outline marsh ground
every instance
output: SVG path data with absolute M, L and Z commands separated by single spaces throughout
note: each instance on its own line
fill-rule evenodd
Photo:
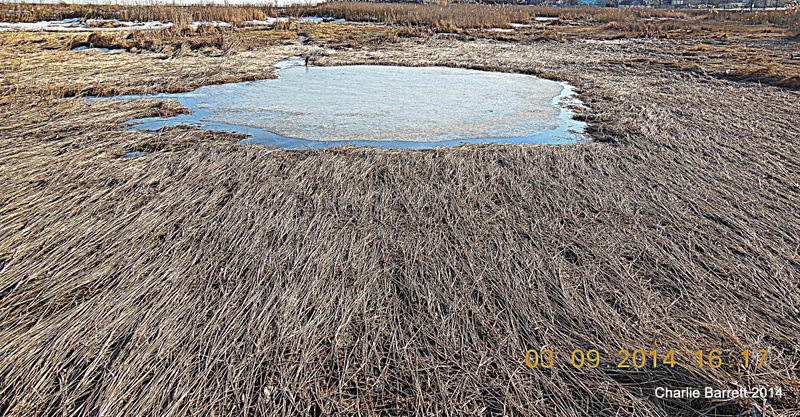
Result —
M 758 410 L 766 415 L 797 416 L 800 346 L 800 103 L 797 41 L 787 29 L 768 24 L 701 27 L 680 20 L 656 31 L 634 29 L 660 23 L 640 18 L 619 26 L 575 20 L 505 32 L 375 23 L 288 24 L 279 28 L 178 28 L 148 33 L 0 33 L 0 388 L 0 415 L 370 414 L 401 415 L 741 415 Z M 422 151 L 354 148 L 296 152 L 235 144 L 239 137 L 179 127 L 150 134 L 123 128 L 122 120 L 183 111 L 172 103 L 152 101 L 85 101 L 74 96 L 185 91 L 203 85 L 271 77 L 271 64 L 295 54 L 311 56 L 315 64 L 439 65 L 530 73 L 571 82 L 591 109 L 584 114 L 595 142 L 566 146 L 470 146 Z M 783 398 L 734 402 L 660 400 L 654 397 L 655 386 L 763 386 L 783 387 Z M 770 350 L 764 367 L 697 368 L 692 355 L 698 350 Z M 679 366 L 622 370 L 615 367 L 619 349 L 676 350 Z M 603 367 L 562 370 L 574 349 L 594 349 L 603 353 Z M 545 347 L 555 350 L 558 364 L 551 370 L 526 368 L 525 351 Z M 120 54 L 70 50 L 88 44 L 129 50 Z M 133 150 L 150 152 L 141 158 L 120 158 Z

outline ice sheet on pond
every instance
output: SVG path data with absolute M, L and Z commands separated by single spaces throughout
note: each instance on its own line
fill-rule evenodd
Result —
M 571 119 L 571 112 L 563 106 L 568 100 L 576 103 L 569 85 L 528 75 L 438 67 L 403 67 L 366 65 L 327 67 L 304 66 L 302 59 L 280 62 L 277 79 L 202 87 L 189 93 L 155 95 L 147 98 L 176 99 L 192 110 L 192 114 L 163 119 L 155 118 L 136 120 L 136 128 L 154 130 L 164 126 L 187 124 L 213 130 L 234 131 L 252 136 L 244 142 L 266 144 L 284 147 L 315 148 L 338 144 L 414 147 L 448 146 L 468 142 L 534 143 L 568 143 L 581 139 L 584 123 Z

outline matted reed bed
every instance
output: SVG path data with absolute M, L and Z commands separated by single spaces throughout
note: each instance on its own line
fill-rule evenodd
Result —
M 46 48 L 64 43 L 63 35 L 31 35 L 30 42 L 10 41 L 7 33 L 0 51 L 10 64 L 0 70 L 0 415 L 66 415 L 383 415 L 658 416 L 743 415 L 798 416 L 800 344 L 800 95 L 795 91 L 658 65 L 673 44 L 666 40 L 520 43 L 433 36 L 357 48 L 293 42 L 218 55 L 193 52 L 167 57 L 155 54 L 107 54 Z M 569 146 L 475 146 L 421 151 L 348 148 L 319 151 L 287 151 L 235 144 L 238 138 L 181 127 L 148 134 L 119 126 L 127 119 L 181 111 L 172 104 L 149 101 L 89 101 L 61 96 L 103 91 L 118 93 L 191 89 L 199 84 L 268 77 L 270 64 L 290 55 L 313 53 L 318 64 L 371 63 L 457 66 L 543 74 L 573 83 L 592 110 L 586 116 L 595 142 Z M 733 388 L 737 385 L 782 387 L 783 398 L 736 402 L 662 400 L 653 396 L 656 386 Z M 696 367 L 692 355 L 699 349 L 770 350 L 763 367 Z M 527 349 L 554 349 L 560 366 L 574 349 L 598 349 L 605 359 L 598 368 L 526 368 Z M 678 367 L 616 369 L 618 349 L 676 350 Z M 781 44 L 762 40 L 746 46 L 784 54 Z M 121 158 L 132 150 L 148 152 L 137 158 Z

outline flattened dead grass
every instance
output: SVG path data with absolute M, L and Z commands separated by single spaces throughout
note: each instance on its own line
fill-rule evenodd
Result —
M 796 416 L 800 328 L 800 165 L 799 94 L 793 90 L 740 82 L 637 60 L 639 56 L 663 60 L 665 51 L 683 46 L 668 38 L 515 43 L 465 37 L 427 35 L 363 47 L 343 47 L 344 32 L 325 27 L 329 37 L 211 54 L 199 49 L 168 56 L 45 49 L 73 39 L 61 34 L 2 34 L 0 78 L 0 389 L 0 414 L 14 416 L 55 415 L 471 415 L 654 416 L 741 415 L 755 407 L 765 415 Z M 175 91 L 203 84 L 266 77 L 272 62 L 294 54 L 314 54 L 317 64 L 445 65 L 544 74 L 573 83 L 592 110 L 587 117 L 596 142 L 570 146 L 474 146 L 424 151 L 349 148 L 320 151 L 289 151 L 237 145 L 230 135 L 202 132 L 186 127 L 147 133 L 123 129 L 119 123 L 137 117 L 171 114 L 181 109 L 158 102 L 60 100 L 66 94 Z M 731 387 L 731 383 L 784 387 L 785 397 L 762 402 L 663 401 L 652 395 L 656 386 Z M 764 368 L 698 368 L 691 362 L 697 349 L 770 349 Z M 680 367 L 618 371 L 613 360 L 618 349 L 676 350 Z M 567 363 L 572 349 L 600 350 L 610 368 L 572 370 Z M 526 369 L 525 350 L 552 347 L 564 369 Z M 777 57 L 786 56 L 779 43 L 761 43 Z M 130 160 L 119 157 L 136 149 L 151 153 Z M 710 45 L 696 53 L 722 54 Z

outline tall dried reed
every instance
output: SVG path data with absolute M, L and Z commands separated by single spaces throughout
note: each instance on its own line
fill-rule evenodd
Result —
M 32 22 L 46 20 L 60 20 L 69 18 L 92 19 L 117 19 L 125 21 L 159 21 L 179 24 L 197 21 L 222 21 L 236 24 L 250 20 L 262 20 L 268 17 L 277 17 L 277 8 L 270 6 L 176 6 L 157 5 L 133 6 L 111 5 L 50 4 L 1 3 L 0 8 L 0 21 L 21 22 Z

